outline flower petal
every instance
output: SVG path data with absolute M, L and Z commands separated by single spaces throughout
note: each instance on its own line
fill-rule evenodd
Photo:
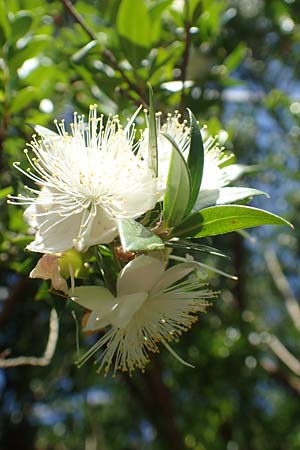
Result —
M 163 291 L 167 288 L 186 276 L 196 269 L 195 263 L 182 263 L 168 269 L 163 275 L 159 281 L 150 292 L 150 295 L 153 296 Z
M 30 273 L 30 278 L 39 278 L 47 280 L 51 278 L 52 287 L 57 290 L 61 291 L 67 294 L 68 292 L 68 288 L 66 280 L 61 276 L 59 269 L 59 256 L 55 255 L 45 255 L 41 258 L 40 258 L 36 266 Z
M 111 324 L 110 317 L 109 313 L 101 315 L 97 312 L 96 311 L 92 311 L 89 315 L 85 326 L 83 329 L 85 331 L 95 331 L 105 327 Z
M 98 315 L 104 315 L 111 311 L 111 310 L 117 302 L 116 299 L 108 289 L 104 287 L 98 286 L 81 286 L 69 291 L 69 295 L 71 299 L 85 308 L 98 313 Z
M 78 231 L 80 227 L 81 219 L 81 214 L 76 214 L 70 217 L 67 217 L 60 222 L 61 218 L 57 213 L 49 213 L 47 216 L 47 228 L 52 227 L 49 231 L 43 232 L 43 226 L 38 230 L 35 237 L 35 240 L 28 245 L 27 249 L 35 252 L 46 253 L 61 253 L 73 247 L 73 237 L 78 235 Z M 25 211 L 24 215 L 27 221 L 31 226 L 33 223 L 37 224 L 42 222 L 41 216 L 36 216 L 45 209 L 41 205 L 33 204 Z
M 146 300 L 148 296 L 148 292 L 140 292 L 133 294 L 125 295 L 118 297 L 118 305 L 115 309 L 110 316 L 111 324 L 119 328 L 125 328 L 129 323 L 132 319 L 133 315 L 139 310 Z
M 151 257 L 144 255 L 142 255 L 137 257 L 125 266 L 119 274 L 117 282 L 117 288 L 118 296 L 121 296 L 138 292 L 149 292 L 161 277 L 164 272 L 165 266 L 163 262 Z

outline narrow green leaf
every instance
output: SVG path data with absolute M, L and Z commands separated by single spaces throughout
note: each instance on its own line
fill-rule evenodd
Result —
M 49 41 L 49 36 L 43 35 L 37 35 L 32 38 L 25 47 L 17 52 L 12 53 L 11 57 L 8 62 L 11 70 L 17 70 L 25 61 L 38 55 L 45 47 Z
M 16 113 L 22 110 L 23 110 L 29 105 L 39 96 L 39 92 L 37 88 L 32 86 L 28 86 L 16 92 L 17 93 L 15 97 L 12 101 L 10 107 L 10 112 L 15 114 Z
M 165 9 L 169 7 L 172 3 L 173 0 L 156 0 L 156 1 L 149 4 L 149 9 L 148 11 L 150 19 L 151 25 L 151 42 L 154 43 L 158 41 L 163 30 L 161 23 L 162 14 L 164 13 Z
M 230 258 L 228 256 L 222 253 L 222 252 L 215 248 L 207 245 L 203 245 L 198 243 L 191 240 L 175 239 L 177 240 L 172 240 L 165 242 L 165 247 L 170 247 L 176 249 L 183 249 L 187 251 L 199 252 L 203 252 L 222 257 L 226 258 Z
M 8 20 L 8 9 L 6 4 L 6 0 L 0 0 L 0 29 L 1 45 L 10 37 L 11 31 L 10 24 Z
M 292 226 L 288 221 L 276 215 L 266 211 L 251 207 L 239 205 L 228 205 L 224 206 L 215 206 L 204 209 L 190 216 L 172 231 L 172 237 L 201 237 L 218 235 L 242 229 L 264 225 L 285 225 Z
M 92 40 L 87 44 L 75 53 L 72 55 L 71 60 L 75 63 L 80 63 L 80 62 L 98 43 L 98 41 L 94 40 Z
M 24 11 L 19 11 L 16 15 L 12 23 L 11 24 L 12 34 L 12 38 L 14 42 L 15 42 L 22 37 L 29 31 L 33 21 L 32 17 L 28 12 Z
M 187 210 L 189 213 L 193 207 L 198 196 L 199 191 L 201 184 L 203 172 L 204 158 L 204 150 L 202 138 L 200 130 L 196 119 L 192 112 L 188 109 L 190 123 L 191 135 L 191 139 L 188 158 L 187 163 L 189 169 L 191 180 L 191 191 L 189 203 Z
M 256 189 L 251 188 L 235 187 L 224 187 L 224 188 L 204 190 L 200 191 L 200 192 L 192 210 L 194 212 L 198 211 L 209 206 L 218 205 L 231 204 L 251 199 L 253 197 L 259 195 L 264 195 L 269 197 L 267 193 Z
M 125 38 L 132 43 L 138 46 L 146 48 L 150 48 L 151 44 L 150 35 L 150 22 L 148 12 L 144 1 L 128 0 L 122 0 L 118 11 L 117 20 L 117 29 L 120 36 Z
M 148 82 L 149 92 L 149 131 L 148 154 L 148 162 L 150 170 L 152 170 L 157 178 L 158 172 L 158 152 L 157 135 L 156 120 L 155 113 L 154 100 L 153 91 L 151 86 Z
M 247 51 L 247 46 L 242 41 L 233 51 L 233 52 L 229 54 L 226 58 L 223 63 L 229 72 L 231 72 L 237 68 L 239 66 L 246 55 Z
M 166 190 L 163 203 L 163 215 L 166 226 L 173 227 L 179 224 L 185 216 L 189 203 L 191 187 L 189 170 L 181 152 L 173 138 L 164 132 L 164 136 L 173 146 L 168 175 Z
M 128 251 L 148 251 L 160 249 L 164 248 L 163 242 L 160 237 L 155 234 L 136 221 L 129 219 L 118 219 L 118 225 L 119 233 L 122 246 L 125 252 Z
M 37 134 L 44 138 L 49 138 L 49 137 L 53 138 L 56 137 L 56 138 L 60 136 L 55 132 L 47 128 L 40 125 L 30 124 L 32 123 L 27 123 L 27 125 L 31 127 Z

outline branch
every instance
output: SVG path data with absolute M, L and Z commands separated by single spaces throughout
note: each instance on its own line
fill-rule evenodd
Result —
M 295 377 L 287 376 L 284 372 L 280 370 L 275 362 L 268 358 L 263 358 L 259 361 L 261 366 L 267 373 L 269 375 L 285 387 L 294 395 L 300 396 L 300 382 L 299 378 Z
M 288 281 L 281 268 L 278 258 L 272 250 L 267 250 L 264 255 L 270 273 L 277 288 L 280 292 L 284 298 L 285 302 L 286 308 L 297 330 L 300 331 L 300 307 L 292 291 Z
M 270 335 L 268 341 L 267 339 L 267 344 L 269 347 L 278 358 L 293 372 L 298 376 L 300 376 L 300 362 L 281 342 L 275 335 L 271 334 Z
M 140 98 L 140 102 L 138 104 L 142 103 L 143 107 L 147 107 L 147 98 L 143 90 L 134 84 L 128 77 L 121 66 L 119 64 L 112 52 L 105 47 L 101 52 L 101 57 L 106 60 L 109 65 L 121 75 L 124 80 L 128 85 L 130 89 L 137 93 Z M 73 18 L 82 28 L 86 33 L 92 40 L 98 41 L 97 35 L 93 31 L 89 26 L 84 19 L 78 12 L 70 0 L 61 0 L 61 2 L 69 13 Z M 124 91 L 125 96 L 127 91 Z
M 3 352 L 0 356 L 0 368 L 4 368 L 13 367 L 24 365 L 39 366 L 45 366 L 49 365 L 53 357 L 56 347 L 58 338 L 59 328 L 58 316 L 54 308 L 50 312 L 49 329 L 49 333 L 48 340 L 44 354 L 40 357 L 30 356 L 23 356 L 12 358 L 4 359 L 7 353 Z

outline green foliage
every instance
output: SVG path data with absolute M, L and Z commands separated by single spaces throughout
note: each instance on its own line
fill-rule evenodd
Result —
M 141 224 L 133 220 L 127 219 L 118 219 L 118 227 L 121 243 L 123 248 L 125 252 L 135 252 L 148 251 L 160 249 L 164 248 L 164 245 L 161 239 L 155 234 Z
M 173 230 L 173 235 L 180 237 L 198 237 L 213 236 L 247 228 L 264 225 L 291 225 L 286 220 L 274 214 L 256 208 L 239 205 L 227 205 L 223 206 L 216 206 L 203 209 L 189 217 Z
M 188 109 L 191 131 L 191 139 L 187 163 L 190 175 L 191 183 L 191 189 L 189 203 L 187 210 L 187 214 L 191 211 L 195 203 L 198 196 L 201 184 L 203 172 L 204 158 L 204 150 L 202 138 L 200 130 L 197 122 L 195 117 L 192 112 Z
M 191 188 L 191 182 L 189 170 L 181 151 L 172 137 L 165 133 L 164 136 L 172 145 L 172 151 L 167 180 L 167 185 L 163 203 L 163 215 L 166 227 L 173 227 L 180 223 L 185 216 L 188 210 L 190 200 Z

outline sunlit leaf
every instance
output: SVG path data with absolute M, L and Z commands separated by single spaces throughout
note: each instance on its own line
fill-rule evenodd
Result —
M 199 212 L 195 213 L 189 217 L 173 230 L 172 236 L 181 237 L 199 237 L 212 236 L 227 233 L 238 230 L 263 225 L 285 225 L 292 226 L 289 222 L 282 218 L 276 215 L 266 211 L 251 207 L 239 205 L 227 205 L 223 206 L 215 206 L 203 209 Z
M 173 138 L 169 135 L 164 133 L 164 137 L 169 140 L 173 147 L 172 152 L 169 169 L 165 194 L 163 204 L 163 215 L 165 224 L 170 227 L 178 225 L 185 216 L 189 203 L 191 187 L 189 170 L 181 152 Z
M 132 43 L 137 45 L 141 47 L 148 48 L 151 46 L 150 35 L 150 22 L 148 12 L 144 1 L 128 0 L 122 0 L 119 9 L 117 19 L 117 27 L 118 33 Z
M 32 17 L 28 12 L 24 11 L 19 11 L 21 12 L 17 13 L 12 23 L 11 24 L 12 34 L 12 38 L 15 43 L 19 38 L 23 37 L 28 31 L 29 31 L 33 21 Z
M 122 247 L 125 252 L 130 251 L 148 251 L 160 249 L 164 248 L 164 245 L 160 237 L 155 234 L 136 221 L 129 219 L 118 219 L 118 226 Z
M 268 194 L 262 191 L 255 189 L 251 188 L 235 187 L 224 187 L 224 188 L 205 190 L 200 191 L 196 203 L 194 204 L 193 213 L 209 206 L 218 205 L 230 204 L 243 201 L 251 198 L 258 195 L 264 195 L 268 197 Z
M 188 158 L 187 163 L 189 169 L 191 182 L 191 187 L 190 198 L 188 208 L 188 212 L 191 211 L 198 196 L 199 191 L 201 184 L 203 172 L 204 158 L 204 150 L 202 138 L 200 130 L 196 119 L 192 112 L 188 109 L 190 123 L 191 135 L 191 139 Z

